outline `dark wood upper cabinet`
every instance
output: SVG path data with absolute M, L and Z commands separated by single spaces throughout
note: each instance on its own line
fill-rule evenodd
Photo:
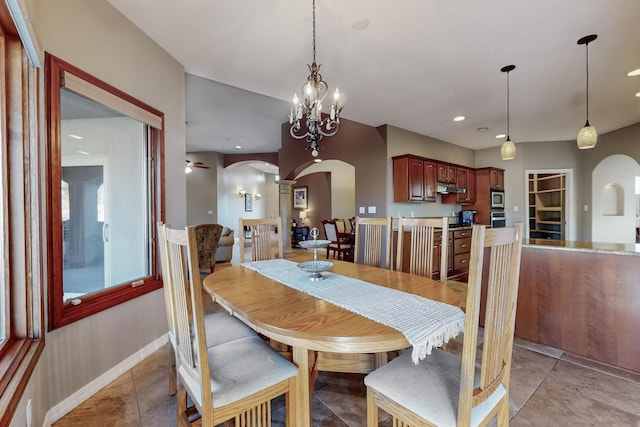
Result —
M 490 169 L 490 187 L 493 189 L 497 189 L 501 190 L 504 189 L 504 171 L 499 169 Z
M 421 202 L 425 201 L 432 202 L 436 201 L 436 163 L 431 161 L 414 156 L 406 155 L 393 158 L 393 174 L 394 202 Z
M 451 164 L 445 163 L 437 163 L 437 182 L 452 184 L 456 183 L 456 166 Z

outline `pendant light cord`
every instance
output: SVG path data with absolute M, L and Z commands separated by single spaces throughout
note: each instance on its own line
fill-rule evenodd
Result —
M 587 124 L 589 121 L 589 52 L 588 47 L 589 43 L 585 43 L 586 51 L 586 118 Z
M 507 72 L 507 123 L 507 140 L 510 140 L 510 91 L 509 76 L 510 72 Z

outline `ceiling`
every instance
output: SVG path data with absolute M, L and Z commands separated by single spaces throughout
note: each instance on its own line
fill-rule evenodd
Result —
M 640 121 L 640 77 L 626 77 L 628 71 L 640 68 L 640 0 L 549 0 L 527 1 L 502 0 L 482 1 L 405 0 L 397 3 L 386 0 L 317 0 L 317 61 L 330 88 L 338 87 L 347 98 L 342 117 L 373 126 L 388 124 L 476 150 L 500 145 L 504 141 L 495 135 L 506 132 L 507 78 L 499 69 L 511 63 L 517 66 L 510 74 L 510 137 L 517 142 L 573 140 L 586 119 L 585 47 L 576 43 L 579 38 L 594 33 L 599 37 L 589 45 L 589 120 L 602 134 Z M 312 56 L 312 2 L 295 0 L 183 0 L 179 5 L 173 0 L 107 0 L 185 67 L 187 74 L 187 151 L 239 152 L 234 147 L 239 144 L 245 152 L 272 152 L 280 148 L 279 124 L 287 120 L 290 100 L 306 79 Z M 258 134 L 247 134 L 247 119 L 252 121 L 251 127 L 266 129 Z M 454 116 L 466 115 L 466 121 L 453 122 Z

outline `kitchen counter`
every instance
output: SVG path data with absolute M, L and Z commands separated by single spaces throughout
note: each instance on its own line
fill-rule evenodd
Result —
M 523 243 L 516 320 L 516 337 L 529 341 L 558 348 L 582 357 L 640 373 L 640 297 L 640 261 L 634 257 L 640 255 L 640 245 L 630 244 L 615 244 L 533 239 L 525 239 Z
M 640 244 L 628 244 L 608 243 L 594 242 L 572 241 L 568 241 L 544 239 L 523 239 L 523 246 L 526 247 L 536 248 L 543 247 L 561 250 L 577 251 L 581 251 L 617 255 L 640 255 Z

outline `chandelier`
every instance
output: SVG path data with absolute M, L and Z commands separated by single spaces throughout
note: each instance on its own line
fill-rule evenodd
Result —
M 305 139 L 313 157 L 317 157 L 320 146 L 320 141 L 325 137 L 330 137 L 336 135 L 340 128 L 340 114 L 343 106 L 339 104 L 340 96 L 339 91 L 336 87 L 328 116 L 322 117 L 322 104 L 328 94 L 329 88 L 319 72 L 321 66 L 316 63 L 316 25 L 315 0 L 313 0 L 313 59 L 312 64 L 308 66 L 310 73 L 302 88 L 302 100 L 295 94 L 293 98 L 293 105 L 289 114 L 290 132 L 291 136 L 296 139 Z M 300 123 L 304 119 L 305 127 Z

